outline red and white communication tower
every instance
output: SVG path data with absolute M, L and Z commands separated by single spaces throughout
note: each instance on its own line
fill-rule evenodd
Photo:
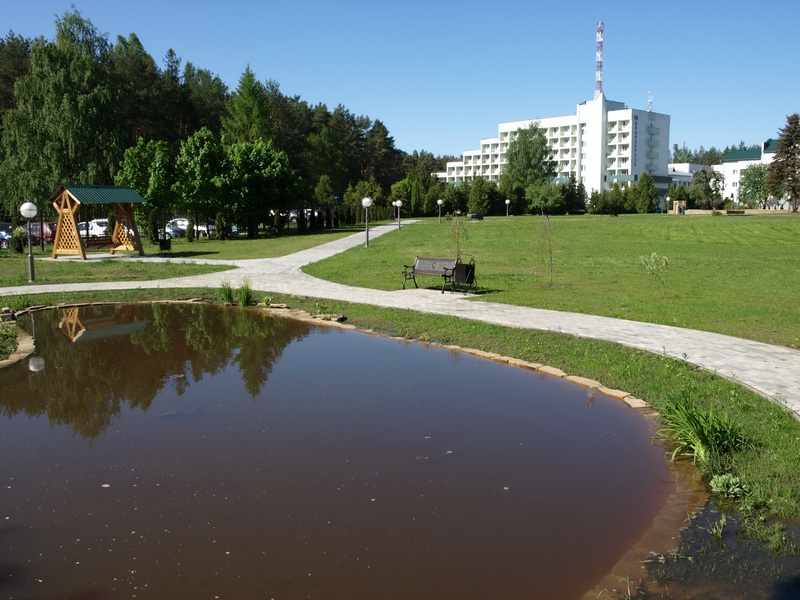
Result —
M 596 43 L 596 85 L 594 98 L 597 99 L 603 92 L 602 86 L 603 76 L 603 44 L 604 22 L 600 20 L 597 24 Z

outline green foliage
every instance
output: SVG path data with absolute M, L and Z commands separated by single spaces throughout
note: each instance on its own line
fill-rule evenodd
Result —
M 719 209 L 723 204 L 722 192 L 724 185 L 724 175 L 710 168 L 706 168 L 694 172 L 690 191 L 690 195 L 696 206 L 702 209 Z
M 235 299 L 234 295 L 234 291 L 229 281 L 225 280 L 221 283 L 220 290 L 220 294 L 223 302 L 229 304 L 234 304 Z
M 482 215 L 486 215 L 490 213 L 493 198 L 493 194 L 495 187 L 492 183 L 481 177 L 478 177 L 472 180 L 469 191 L 468 203 L 467 208 L 469 213 L 477 213 Z
M 740 179 L 739 200 L 748 205 L 754 206 L 758 205 L 762 208 L 766 208 L 767 200 L 769 195 L 767 185 L 767 175 L 768 169 L 767 165 L 761 164 L 753 164 L 742 170 Z
M 563 214 L 567 211 L 561 191 L 558 186 L 551 183 L 543 181 L 529 186 L 525 190 L 525 197 L 528 204 L 528 209 L 531 213 L 552 215 L 553 214 Z
M 322 175 L 316 185 L 314 195 L 315 200 L 318 206 L 328 206 L 332 204 L 334 195 L 329 175 Z
M 636 212 L 640 214 L 644 214 L 657 211 L 658 205 L 658 194 L 653 177 L 645 171 L 631 190 L 634 199 L 633 202 Z
M 16 328 L 10 327 L 0 326 L 0 361 L 7 359 L 16 349 L 17 341 Z
M 553 160 L 553 152 L 549 145 L 544 132 L 536 121 L 527 127 L 517 131 L 516 136 L 510 143 L 506 155 L 507 163 L 504 171 L 507 175 L 512 184 L 520 184 L 526 191 L 530 188 L 550 183 L 556 172 L 556 164 Z
M 743 497 L 747 492 L 747 486 L 741 483 L 740 478 L 730 473 L 723 473 L 712 476 L 709 484 L 712 492 L 726 498 L 733 499 L 737 499 Z
M 233 212 L 235 220 L 246 225 L 248 238 L 256 238 L 259 222 L 259 217 L 265 215 L 271 210 L 279 211 L 285 208 L 290 187 L 290 173 L 286 153 L 276 151 L 271 142 L 258 141 L 254 142 L 241 142 L 225 148 L 225 160 L 223 172 L 219 179 L 221 183 L 224 196 L 227 200 L 223 210 Z
M 27 237 L 27 230 L 22 227 L 16 227 L 12 232 L 12 236 L 9 242 L 9 249 L 13 252 L 19 254 L 24 252 L 25 241 Z
M 720 467 L 726 464 L 730 454 L 742 451 L 750 447 L 751 443 L 743 433 L 740 426 L 727 416 L 715 414 L 713 404 L 707 408 L 697 405 L 693 399 L 687 396 L 674 394 L 658 405 L 665 424 L 659 432 L 671 446 L 673 459 L 678 456 L 688 457 L 706 473 L 710 475 L 718 472 Z
M 14 87 L 15 107 L 7 112 L 4 120 L 2 173 L 0 177 L 5 189 L 4 201 L 8 214 L 15 207 L 30 199 L 47 198 L 59 185 L 67 183 L 110 184 L 122 153 L 118 92 L 108 78 L 109 46 L 106 37 L 98 32 L 92 23 L 74 9 L 56 20 L 56 38 L 53 43 L 38 39 L 31 47 L 29 75 L 17 81 Z
M 238 143 L 250 143 L 271 139 L 272 135 L 267 94 L 264 85 L 257 80 L 248 64 L 245 71 L 240 78 L 238 87 L 227 103 L 227 113 L 231 116 L 222 118 L 222 136 L 226 145 L 230 145 Z
M 255 294 L 248 281 L 244 281 L 238 289 L 237 292 L 238 301 L 240 306 L 250 306 L 256 304 L 257 300 Z
M 203 128 L 182 143 L 176 163 L 176 179 L 174 189 L 178 196 L 178 205 L 183 213 L 196 213 L 205 208 L 214 212 L 225 207 L 221 204 L 220 181 L 223 171 L 224 151 L 216 136 L 208 128 Z
M 786 124 L 781 130 L 777 143 L 777 151 L 772 161 L 768 167 L 767 178 L 767 185 L 772 194 L 779 198 L 784 198 L 788 200 L 793 212 L 797 212 L 800 201 L 800 114 L 795 113 L 788 116 Z

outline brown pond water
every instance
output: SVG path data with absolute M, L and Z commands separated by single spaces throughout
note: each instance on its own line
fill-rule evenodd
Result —
M 565 381 L 454 351 L 266 316 L 257 312 L 198 305 L 135 305 L 47 311 L 21 319 L 20 326 L 34 332 L 45 369 L 31 373 L 28 359 L 0 370 L 0 598 L 191 599 L 484 599 L 579 598 L 595 585 L 650 526 L 675 485 L 662 449 L 653 445 L 648 420 L 624 404 Z

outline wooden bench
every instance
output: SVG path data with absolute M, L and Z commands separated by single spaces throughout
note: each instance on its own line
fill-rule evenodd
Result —
M 416 275 L 442 277 L 442 294 L 447 284 L 451 284 L 451 289 L 454 293 L 457 286 L 461 285 L 465 287 L 476 287 L 475 267 L 474 258 L 470 257 L 469 263 L 464 263 L 459 255 L 454 259 L 442 258 L 416 257 L 413 265 L 405 265 L 401 274 L 404 278 L 402 288 L 405 289 L 408 279 L 412 280 L 417 288 L 419 287 L 416 281 Z
M 81 238 L 85 250 L 94 249 L 99 250 L 104 249 L 108 249 L 111 255 L 117 250 L 126 249 L 133 249 L 124 244 L 119 244 L 112 239 L 112 236 L 107 235 L 105 236 L 98 236 L 87 238 Z

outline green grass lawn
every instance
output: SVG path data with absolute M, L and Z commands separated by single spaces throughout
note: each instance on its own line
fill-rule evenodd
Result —
M 460 243 L 462 253 L 474 254 L 481 300 L 637 320 L 717 332 L 796 348 L 800 347 L 800 312 L 793 308 L 800 291 L 800 215 L 728 217 L 724 216 L 624 215 L 616 218 L 591 215 L 551 217 L 553 286 L 550 285 L 550 255 L 543 218 L 532 216 L 464 221 L 466 236 Z M 356 248 L 303 269 L 311 275 L 346 284 L 388 290 L 401 288 L 403 264 L 412 264 L 416 255 L 444 257 L 455 255 L 450 222 L 433 219 L 403 227 L 399 234 L 391 233 L 371 241 L 369 249 Z M 639 258 L 654 253 L 669 258 L 669 267 L 665 273 L 666 293 L 663 299 L 655 278 L 646 271 Z M 433 278 L 419 278 L 420 285 L 442 285 Z
M 38 284 L 85 283 L 104 281 L 127 281 L 160 279 L 196 275 L 230 269 L 232 267 L 171 262 L 164 264 L 150 264 L 133 261 L 107 260 L 78 261 L 73 259 L 63 260 L 48 260 L 52 255 L 52 246 L 47 246 L 44 252 L 38 247 L 33 250 L 35 258 L 35 279 Z M 231 260 L 278 257 L 303 250 L 359 232 L 360 228 L 345 229 L 304 235 L 289 234 L 285 236 L 250 240 L 240 237 L 229 240 L 200 239 L 190 243 L 184 238 L 172 240 L 172 251 L 163 255 L 170 258 Z M 28 281 L 27 254 L 15 254 L 8 250 L 0 250 L 0 282 L 6 286 L 25 285 Z M 158 255 L 158 246 L 144 242 L 145 255 Z M 89 252 L 95 256 L 108 252 Z M 120 255 L 135 254 L 131 252 L 119 252 Z

